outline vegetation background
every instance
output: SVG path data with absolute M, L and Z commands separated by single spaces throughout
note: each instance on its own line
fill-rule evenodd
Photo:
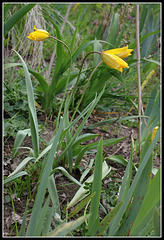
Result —
M 3 108 L 4 112 L 3 125 L 4 153 L 3 163 L 4 167 L 4 236 L 129 236 L 161 236 L 160 189 L 160 117 L 161 33 L 161 3 L 156 3 L 149 4 L 145 3 L 139 4 L 140 72 L 142 95 L 142 112 L 141 145 L 138 140 L 138 95 L 137 82 L 138 78 L 136 54 L 136 3 L 132 4 L 98 3 L 94 4 L 38 3 L 34 4 L 20 3 L 3 3 L 3 10 L 4 27 L 3 32 L 3 71 Z M 130 67 L 121 73 L 103 64 L 95 68 L 102 59 L 98 54 L 91 54 L 85 59 L 80 76 L 79 72 L 84 58 L 90 51 L 100 51 L 127 46 L 133 50 L 132 55 L 125 60 Z M 38 42 L 32 41 L 27 38 L 28 34 L 33 31 L 34 24 L 38 28 L 44 29 L 54 36 L 66 43 L 71 53 L 71 58 L 65 46 L 51 38 Z M 159 127 L 156 136 L 152 139 L 152 132 L 155 127 Z

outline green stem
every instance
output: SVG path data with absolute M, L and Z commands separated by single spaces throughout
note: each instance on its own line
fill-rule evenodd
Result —
M 84 58 L 82 62 L 82 65 L 81 65 L 77 80 L 74 88 L 72 92 L 72 94 L 70 98 L 70 102 L 71 102 L 76 89 L 79 82 L 80 77 L 82 69 L 83 66 L 85 61 L 88 56 L 89 55 L 93 53 L 96 53 L 101 54 L 101 52 L 97 51 L 92 51 L 88 53 Z
M 140 72 L 140 50 L 139 33 L 139 5 L 136 5 L 136 45 L 137 61 L 137 70 L 138 86 L 138 113 L 139 117 L 141 115 L 142 101 L 141 85 Z M 139 155 L 140 157 L 141 149 L 141 117 L 138 118 L 139 124 L 138 134 L 139 142 Z
M 83 93 L 79 102 L 78 101 L 78 105 L 75 110 L 71 119 L 70 123 L 71 123 L 80 105 L 84 96 L 86 90 L 91 78 L 92 78 L 93 75 L 96 70 L 103 61 L 100 61 L 99 63 L 92 72 L 85 86 L 84 87 Z
M 64 96 L 63 96 L 61 104 L 59 109 L 56 125 L 56 131 L 58 126 L 59 122 L 59 119 L 63 105 L 65 99 L 66 93 L 67 88 L 68 86 L 70 75 L 71 68 L 72 64 L 72 57 L 70 49 L 64 42 L 60 40 L 55 37 L 51 36 L 48 37 L 52 38 L 61 43 L 66 47 L 70 55 L 70 65 L 67 79 L 65 87 Z

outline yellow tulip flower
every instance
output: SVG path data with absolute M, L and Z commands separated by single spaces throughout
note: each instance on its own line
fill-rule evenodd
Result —
M 152 131 L 152 137 L 151 141 L 153 141 L 154 138 L 159 127 L 157 125 Z
M 128 56 L 129 56 L 133 50 L 134 49 L 128 49 L 128 46 L 125 46 L 127 47 L 113 49 L 101 52 L 101 57 L 104 63 L 110 67 L 115 69 L 121 72 L 124 71 L 121 69 L 125 68 L 129 68 L 128 64 L 123 60 L 121 59 Z
M 41 29 L 37 29 L 35 25 L 34 24 L 34 29 L 35 31 L 28 34 L 30 35 L 26 37 L 28 38 L 35 41 L 42 41 L 49 37 L 51 35 L 45 30 Z

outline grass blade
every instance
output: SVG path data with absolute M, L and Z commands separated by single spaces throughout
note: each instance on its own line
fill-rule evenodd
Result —
M 7 34 L 16 23 L 29 11 L 36 5 L 36 3 L 34 4 L 28 4 L 24 6 L 10 17 L 6 22 L 4 25 L 4 38 Z
M 34 97 L 33 88 L 29 72 L 27 67 L 26 64 L 23 59 L 19 54 L 19 53 L 14 50 L 13 50 L 18 56 L 20 59 L 22 63 L 24 71 L 26 83 L 26 87 L 28 99 L 29 111 L 30 124 L 32 140 L 35 157 L 37 157 L 39 153 L 39 136 L 37 116 L 36 111 Z
M 91 214 L 88 221 L 88 229 L 87 236 L 94 236 L 96 232 L 96 226 L 99 218 L 99 214 L 98 214 L 100 198 L 101 194 L 102 176 L 102 170 L 103 152 L 103 139 L 101 138 L 98 146 L 96 158 L 95 163 L 94 175 L 92 187 L 92 193 L 95 193 L 94 197 L 92 198 L 91 203 L 90 212 Z

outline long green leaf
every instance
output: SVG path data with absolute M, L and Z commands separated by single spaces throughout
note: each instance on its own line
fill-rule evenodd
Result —
M 19 130 L 16 135 L 15 141 L 14 142 L 14 146 L 12 156 L 12 158 L 15 156 L 18 150 L 18 149 L 21 145 L 23 141 L 26 136 L 26 135 L 31 136 L 31 130 L 29 129 L 25 129 L 23 130 Z
M 86 182 L 89 183 L 93 181 L 93 173 L 82 185 L 76 193 L 75 195 L 69 204 L 68 203 L 67 209 L 71 208 L 72 207 L 78 202 L 83 199 L 86 195 L 87 190 L 85 189 L 84 188 Z M 111 171 L 111 166 L 110 169 L 108 165 L 105 160 L 102 165 L 102 178 L 103 180 L 105 176 Z
M 101 193 L 102 177 L 102 170 L 103 152 L 103 139 L 101 138 L 98 146 L 95 163 L 94 176 L 92 186 L 92 193 L 95 193 L 94 197 L 92 198 L 91 203 L 90 212 L 91 214 L 88 221 L 88 229 L 87 236 L 94 236 L 96 232 L 96 226 L 99 216 L 98 214 L 100 197 Z
M 122 218 L 124 213 L 125 213 L 129 203 L 131 200 L 134 192 L 145 167 L 155 146 L 157 141 L 158 141 L 160 133 L 159 129 L 153 141 L 147 151 L 141 163 L 137 172 L 130 188 L 126 196 L 122 206 L 119 212 L 116 216 L 113 223 L 112 222 L 112 226 L 110 226 L 110 236 L 114 236 L 116 232 L 118 229 L 119 224 Z
M 154 177 L 150 184 L 147 192 L 142 205 L 139 212 L 137 217 L 131 229 L 130 234 L 130 235 L 134 236 L 138 234 L 141 230 L 143 226 L 143 223 L 144 219 L 154 207 L 160 199 L 161 198 L 161 194 L 160 189 L 161 191 L 160 182 L 161 169 L 160 167 L 157 173 Z
M 70 145 L 67 150 L 66 153 L 66 157 L 69 165 L 69 169 L 70 173 L 72 173 L 73 161 L 73 156 L 72 145 Z M 68 104 L 69 98 L 67 98 L 65 103 L 64 116 L 64 121 L 65 129 L 69 124 L 69 108 Z M 66 137 L 65 135 L 66 141 L 66 146 L 68 145 L 71 140 L 71 136 L 72 138 L 71 133 L 69 128 L 67 132 L 66 133 Z
M 87 113 L 79 127 L 78 127 L 76 132 L 69 143 L 68 144 L 67 146 L 58 159 L 58 160 L 61 159 L 67 150 L 73 143 L 78 135 L 81 131 L 83 127 L 86 122 L 86 121 L 90 115 L 96 105 L 100 99 L 104 91 L 105 87 L 105 85 L 103 89 L 97 98 L 96 96 L 95 98 L 92 102 L 89 108 Z
M 91 194 L 81 201 L 70 214 L 68 217 L 68 220 L 71 216 L 72 217 L 77 213 L 87 204 L 88 204 L 95 194 L 96 193 L 93 193 Z
M 23 219 L 19 233 L 18 237 L 19 236 L 24 236 L 25 232 L 26 223 L 26 219 L 28 206 L 28 198 L 27 198 L 25 212 L 23 218 Z
M 153 34 L 159 33 L 161 31 L 159 30 L 151 32 L 147 34 L 146 34 L 143 36 L 139 38 L 140 42 L 140 43 L 148 37 Z M 129 45 L 129 49 L 135 49 L 136 47 L 136 41 L 130 44 Z
M 43 200 L 48 182 L 48 180 L 52 167 L 54 159 L 54 155 L 56 151 L 58 143 L 63 126 L 63 118 L 61 118 L 59 128 L 55 136 L 53 144 L 47 158 L 42 171 L 40 178 L 40 183 L 39 185 L 38 190 L 34 204 L 33 210 L 31 216 L 27 231 L 26 235 L 28 236 L 32 236 L 35 234 L 36 228 L 37 227 L 36 220 L 39 216 Z
M 9 183 L 13 181 L 19 177 L 26 175 L 27 175 L 29 174 L 25 171 L 20 171 L 22 172 L 19 172 L 16 174 L 4 180 L 4 184 L 5 184 Z
M 111 29 L 108 40 L 111 44 L 115 46 L 116 45 L 116 41 L 119 29 L 119 15 L 120 14 L 116 13 L 114 15 L 112 24 Z
M 9 178 L 14 175 L 21 171 L 26 165 L 29 161 L 34 160 L 36 159 L 33 157 L 26 157 L 17 167 L 8 177 Z
M 19 54 L 19 53 L 14 50 L 13 50 L 19 57 L 22 63 L 24 71 L 26 83 L 26 88 L 28 100 L 29 110 L 30 125 L 31 131 L 32 140 L 35 156 L 36 157 L 38 156 L 39 152 L 39 137 L 38 124 L 36 111 L 35 104 L 33 89 L 33 88 L 29 72 L 27 67 L 26 64 L 23 59 Z
M 56 186 L 54 177 L 52 174 L 49 178 L 48 183 L 48 188 L 49 194 L 51 198 L 53 205 L 54 208 L 56 213 L 61 217 L 60 207 L 60 203 L 59 200 Z
M 101 236 L 102 236 L 105 231 L 107 228 L 109 224 L 116 215 L 117 214 L 119 210 L 122 205 L 122 202 L 119 202 L 114 209 L 111 210 L 103 219 L 99 225 L 96 235 Z
M 132 166 L 133 152 L 133 141 L 131 138 L 131 155 L 125 171 L 123 179 L 121 186 L 120 192 L 119 195 L 119 202 L 123 201 L 125 197 L 126 196 L 129 189 L 130 185 L 132 170 Z
M 71 181 L 80 186 L 82 186 L 82 184 L 78 181 L 70 174 L 67 172 L 65 168 L 61 167 L 56 167 L 56 168 L 52 170 L 51 174 L 56 173 L 54 172 L 58 172 L 58 170 L 61 170 L 65 176 L 71 180 Z
M 80 226 L 84 221 L 88 219 L 89 215 L 87 215 L 85 216 L 79 217 L 79 218 L 74 221 L 73 221 L 66 223 L 65 223 L 60 226 L 54 231 L 53 231 L 46 235 L 47 236 L 67 236 L 68 232 L 69 233 Z
M 46 220 L 45 218 L 48 212 L 50 200 L 50 196 L 49 195 L 44 204 L 44 205 L 41 210 L 38 218 L 36 219 L 37 225 L 36 229 L 34 233 L 34 236 L 41 236 L 41 233 L 44 225 L 44 221 L 46 221 Z
M 29 11 L 36 5 L 36 3 L 34 4 L 28 4 L 24 6 L 10 17 L 6 22 L 4 25 L 4 38 L 7 34 L 16 23 Z

